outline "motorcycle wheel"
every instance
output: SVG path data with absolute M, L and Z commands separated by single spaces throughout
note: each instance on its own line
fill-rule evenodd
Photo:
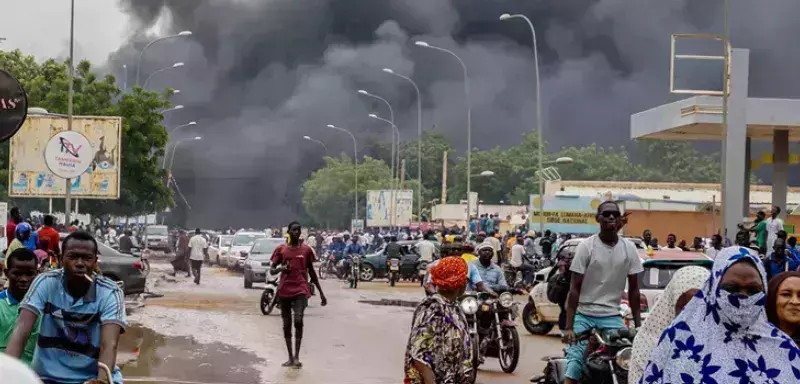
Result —
M 327 262 L 322 262 L 319 267 L 319 271 L 318 275 L 320 279 L 326 279 L 327 275 Z
M 353 281 L 352 285 L 353 289 L 357 289 L 357 287 L 359 279 L 359 275 L 360 271 L 357 269 L 356 269 L 350 273 L 354 274 L 353 275 L 352 280 Z
M 390 278 L 389 282 L 391 287 L 395 287 L 396 277 L 395 273 L 391 272 L 393 273 L 390 273 Z
M 522 314 L 523 325 L 525 326 L 526 330 L 532 334 L 539 335 L 545 335 L 551 331 L 554 326 L 554 324 L 542 322 L 539 322 L 537 316 L 535 312 L 535 307 L 533 303 L 529 301 L 523 309 Z
M 472 378 L 472 383 L 475 383 L 477 378 L 478 369 L 480 362 L 480 355 L 479 338 L 476 336 L 471 336 L 472 354 L 472 374 L 471 372 Z
M 274 308 L 275 304 L 274 295 L 272 291 L 265 289 L 262 294 L 260 302 L 260 308 L 263 315 L 269 315 Z
M 513 373 L 519 361 L 520 347 L 519 335 L 516 328 L 505 328 L 503 331 L 505 349 L 499 351 L 499 362 L 502 370 L 506 373 Z

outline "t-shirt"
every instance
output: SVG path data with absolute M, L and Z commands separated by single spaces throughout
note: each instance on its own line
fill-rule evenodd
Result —
M 791 251 L 789 251 L 782 261 L 777 261 L 774 252 L 770 253 L 768 258 L 764 261 L 764 265 L 768 280 L 780 273 L 790 271 L 797 271 L 800 267 L 800 260 L 797 259 Z
M 435 245 L 429 240 L 422 240 L 415 245 L 419 251 L 420 255 L 420 260 L 429 262 L 433 261 L 433 257 L 436 249 Z
M 190 256 L 190 260 L 204 260 L 205 256 L 204 253 L 204 249 L 207 248 L 207 243 L 205 237 L 201 235 L 196 235 L 191 238 L 189 242 L 189 246 L 191 249 Z
M 8 290 L 0 291 L 0 353 L 4 353 L 7 347 L 19 313 L 19 303 L 9 294 Z M 25 347 L 21 359 L 26 365 L 30 365 L 32 361 L 37 339 L 40 320 L 38 319 Z
M 315 260 L 314 254 L 310 247 L 304 244 L 294 247 L 287 244 L 282 244 L 275 249 L 271 258 L 272 265 L 286 264 L 289 268 L 288 272 L 284 271 L 281 275 L 277 293 L 278 297 L 290 298 L 302 295 L 309 297 L 311 296 L 308 278 L 308 273 L 307 269 Z
M 39 316 L 41 323 L 31 367 L 43 380 L 61 383 L 77 384 L 97 377 L 101 338 L 101 326 L 107 324 L 117 324 L 124 330 L 127 326 L 123 293 L 120 287 L 110 279 L 102 276 L 95 276 L 94 280 L 84 296 L 75 300 L 65 289 L 65 274 L 62 268 L 38 275 L 19 307 Z
M 523 245 L 516 243 L 511 248 L 511 257 L 510 264 L 516 268 L 520 267 L 523 263 L 525 250 Z
M 48 241 L 48 249 L 46 249 L 50 251 L 54 251 L 58 245 L 60 240 L 59 234 L 53 227 L 45 226 L 38 230 L 39 241 L 46 240 Z
M 487 242 L 492 245 L 492 247 L 494 251 L 494 257 L 496 258 L 498 253 L 501 249 L 502 246 L 500 240 L 494 237 L 487 237 L 484 242 Z
M 766 248 L 767 238 L 767 230 L 766 221 L 762 221 L 758 223 L 754 229 L 756 233 L 756 242 L 760 248 Z
M 628 276 L 639 273 L 643 271 L 642 263 L 638 256 L 634 244 L 621 237 L 613 247 L 604 244 L 597 235 L 593 235 L 580 243 L 576 248 L 575 254 L 570 271 L 584 275 L 578 304 L 577 312 L 587 316 L 600 317 L 619 316 L 619 306 L 621 299 L 621 295 L 625 288 Z
M 12 242 L 9 245 L 6 251 L 6 257 L 11 254 L 14 250 L 21 248 L 25 248 L 25 245 L 18 239 L 14 238 Z
M 665 246 L 660 249 L 662 250 L 674 252 L 683 252 L 683 248 L 682 250 L 681 248 L 676 246 L 674 247 Z
M 8 221 L 7 223 L 6 230 L 6 237 L 8 245 L 10 245 L 12 241 L 15 237 L 16 224 L 12 221 Z

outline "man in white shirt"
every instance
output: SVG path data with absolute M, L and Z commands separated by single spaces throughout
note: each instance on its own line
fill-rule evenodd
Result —
M 492 245 L 498 265 L 502 266 L 506 261 L 503 256 L 502 249 L 502 245 L 500 241 L 496 236 L 495 232 L 489 232 L 487 237 L 484 241 Z
M 783 230 L 783 221 L 777 216 L 781 213 L 781 208 L 777 206 L 773 206 L 771 210 L 771 217 L 766 220 L 767 237 L 766 250 L 772 250 L 779 231 Z
M 424 238 L 415 245 L 419 251 L 421 261 L 432 262 L 435 251 L 435 245 L 430 239 L 433 235 L 429 231 Z
M 533 265 L 529 262 L 526 262 L 526 252 L 523 244 L 525 240 L 521 235 L 516 238 L 516 242 L 511 246 L 511 257 L 510 264 L 515 268 L 522 271 L 523 275 L 523 279 L 526 284 L 532 284 L 533 280 L 533 273 L 535 269 Z M 508 282 L 509 284 L 513 284 L 516 282 Z
M 200 279 L 201 267 L 207 253 L 208 244 L 205 238 L 201 233 L 201 229 L 197 228 L 194 236 L 189 240 L 191 272 L 194 276 L 194 280 L 195 284 L 199 285 Z

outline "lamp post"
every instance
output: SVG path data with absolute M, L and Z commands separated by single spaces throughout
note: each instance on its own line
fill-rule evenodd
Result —
M 391 168 L 392 176 L 392 189 L 394 189 L 395 174 L 397 174 L 399 179 L 399 171 L 395 167 L 396 164 L 399 168 L 399 131 L 395 128 L 392 138 L 392 158 L 391 162 L 392 164 Z M 394 127 L 394 113 L 390 103 L 385 99 L 377 95 L 370 93 L 365 90 L 358 90 L 359 94 L 379 100 L 386 104 L 389 110 L 390 114 L 390 121 Z M 395 164 L 395 155 L 398 161 Z M 395 142 L 395 135 L 397 136 L 397 140 Z
M 171 66 L 162 68 L 154 72 L 148 77 L 144 83 L 143 88 L 147 89 L 147 84 L 152 77 L 157 74 L 164 71 L 171 69 L 179 68 L 184 66 L 184 62 L 176 62 Z
M 522 19 L 528 24 L 532 37 L 532 41 L 535 65 L 534 64 L 536 83 L 536 113 L 539 151 L 538 168 L 541 170 L 543 166 L 544 151 L 542 118 L 540 88 L 539 65 L 537 41 L 534 26 L 527 16 L 519 14 L 512 14 L 505 13 L 500 16 L 499 20 L 510 20 L 516 18 Z M 539 195 L 540 203 L 543 207 L 543 190 L 544 186 L 542 177 L 539 180 Z M 543 232 L 544 224 L 540 216 L 540 232 Z
M 327 147 L 322 141 L 314 139 L 311 137 L 307 135 L 306 135 L 302 137 L 306 140 L 308 140 L 319 144 L 325 149 L 326 157 L 328 154 L 328 149 Z
M 467 109 L 467 154 L 466 152 L 467 161 L 467 223 L 471 218 L 471 206 L 469 198 L 471 191 L 471 152 L 472 148 L 471 143 L 471 110 L 469 78 L 467 68 L 465 64 L 461 58 L 453 52 L 444 48 L 431 45 L 424 41 L 416 41 L 415 45 L 426 48 L 432 49 L 446 53 L 457 59 L 461 65 L 463 70 L 464 82 L 465 98 Z M 467 237 L 469 237 L 469 226 L 467 226 L 468 230 Z
M 353 220 L 356 221 L 358 220 L 358 180 L 357 157 L 357 145 L 355 137 L 349 130 L 329 124 L 327 127 L 333 129 L 341 131 L 346 133 L 352 138 L 354 149 L 354 175 L 355 179 L 354 186 L 354 216 Z
M 74 91 L 73 87 L 74 79 L 74 28 L 75 0 L 71 0 L 70 17 L 70 32 L 69 55 L 68 88 L 68 103 L 67 110 L 68 118 L 67 129 L 71 132 L 73 123 L 73 103 Z M 72 181 L 68 177 L 65 181 L 65 225 L 70 225 L 71 207 L 71 193 Z
M 392 153 L 392 166 L 391 197 L 391 212 L 392 218 L 390 221 L 390 226 L 394 227 L 396 204 L 396 195 L 395 197 L 396 184 L 394 178 L 395 165 L 394 158 L 394 150 Z M 375 114 L 369 114 L 368 117 L 390 124 L 393 130 L 393 147 L 394 145 L 394 137 L 396 133 L 398 140 L 398 153 L 399 151 L 399 131 L 396 125 L 391 121 L 384 118 L 380 117 Z M 399 157 L 398 159 L 397 167 L 399 168 Z M 398 176 L 399 178 L 399 171 Z
M 124 94 L 127 90 L 127 88 L 128 74 L 127 65 L 123 64 L 124 77 L 123 86 L 123 92 Z
M 556 174 L 560 180 L 560 176 L 554 167 L 546 168 L 541 168 L 543 165 L 564 164 L 571 164 L 574 160 L 569 157 L 560 157 L 551 161 L 543 161 L 540 159 L 540 169 L 537 172 L 538 182 L 540 187 L 538 195 L 539 201 L 539 219 L 540 223 L 539 228 L 540 233 L 543 233 L 544 229 L 544 224 L 543 215 L 545 203 L 544 196 L 544 189 L 543 187 L 546 176 Z M 553 172 L 547 172 L 549 171 L 555 171 Z
M 174 133 L 176 131 L 180 128 L 187 126 L 192 126 L 198 124 L 194 121 L 175 127 L 173 130 L 167 132 L 170 134 Z M 167 154 L 168 155 L 169 144 L 168 142 L 165 148 L 165 155 L 162 164 L 162 169 L 166 168 L 165 167 L 166 161 Z M 174 157 L 174 152 L 177 146 L 177 142 L 176 144 L 173 148 L 173 155 Z
M 182 105 L 177 105 L 172 108 L 162 111 L 162 114 L 168 112 L 170 112 L 183 109 L 185 107 Z
M 178 141 L 173 148 L 172 155 L 170 161 L 169 167 L 168 169 L 170 173 L 174 162 L 175 154 L 180 144 L 187 141 L 202 140 L 202 137 L 198 136 L 196 136 L 196 137 L 183 139 Z
M 388 68 L 384 68 L 383 72 L 396 76 L 409 82 L 415 90 L 417 96 L 418 124 L 418 146 L 417 150 L 418 162 L 418 172 L 417 176 L 418 180 L 417 197 L 417 208 L 418 220 L 421 221 L 422 197 L 421 198 L 422 180 L 421 174 L 422 166 L 421 167 L 422 159 L 422 104 L 420 91 L 416 83 L 409 77 L 399 74 Z
M 191 31 L 183 31 L 177 34 L 163 37 L 156 39 L 147 44 L 142 50 L 140 54 L 139 58 L 137 62 L 137 69 L 136 84 L 139 85 L 140 83 L 140 72 L 142 59 L 144 54 L 147 49 L 155 43 L 161 41 L 172 38 L 189 36 L 193 34 Z

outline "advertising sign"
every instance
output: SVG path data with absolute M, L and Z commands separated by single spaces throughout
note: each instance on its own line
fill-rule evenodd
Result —
M 550 196 L 544 196 L 544 210 L 542 210 L 541 202 L 538 195 L 530 195 L 530 225 L 532 229 L 538 230 L 540 222 L 544 221 L 544 228 L 559 233 L 598 233 L 599 227 L 595 219 L 596 211 L 602 200 L 594 197 Z
M 79 152 L 88 150 L 86 155 L 90 159 L 82 174 L 72 177 L 71 192 L 73 197 L 83 199 L 93 198 L 104 199 L 119 199 L 121 136 L 121 117 L 81 117 L 77 116 L 73 118 L 73 132 L 81 135 L 89 142 L 80 144 L 74 135 L 60 136 L 56 135 L 67 131 L 67 117 L 44 115 L 31 115 L 26 120 L 17 134 L 11 138 L 9 152 L 9 197 L 61 197 L 65 196 L 66 186 L 64 180 L 52 172 L 45 157 L 46 148 L 53 138 L 66 137 L 71 145 L 64 145 L 65 154 L 72 156 L 67 149 L 74 151 L 81 146 Z M 56 139 L 56 153 L 61 154 L 60 141 Z M 79 172 L 81 167 L 76 164 L 75 172 Z
M 75 178 L 86 172 L 92 162 L 94 156 L 94 152 L 87 138 L 78 132 L 74 131 L 64 131 L 55 134 L 49 141 L 45 149 L 44 154 L 45 162 L 51 172 L 56 176 L 63 178 Z
M 366 225 L 370 227 L 379 227 L 398 226 L 407 227 L 412 220 L 413 190 L 398 190 L 394 191 L 395 209 L 395 220 L 391 220 L 392 215 L 391 212 L 392 190 L 375 190 L 371 191 L 367 191 Z
M 6 71 L 0 69 L 0 142 L 6 141 L 18 131 L 25 120 L 27 115 L 27 97 L 25 92 L 20 83 Z

